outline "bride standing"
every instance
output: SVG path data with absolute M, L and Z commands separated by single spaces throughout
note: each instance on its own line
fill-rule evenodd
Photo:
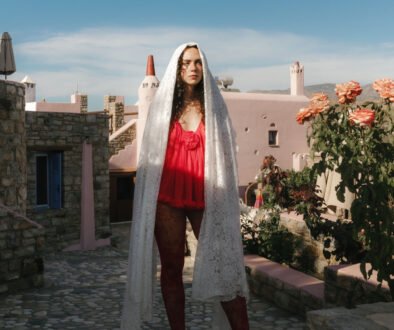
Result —
M 194 233 L 199 241 L 195 260 L 192 297 L 204 301 L 214 301 L 218 307 L 214 316 L 213 327 L 217 329 L 230 326 L 234 330 L 249 329 L 246 302 L 248 293 L 243 262 L 243 254 L 239 223 L 239 207 L 233 132 L 224 101 L 209 70 L 203 53 L 195 43 L 181 45 L 173 55 L 150 109 L 143 139 L 137 174 L 130 247 L 127 288 L 122 318 L 122 329 L 140 329 L 140 320 L 147 320 L 151 317 L 153 292 L 152 279 L 156 275 L 154 246 L 156 241 L 161 261 L 161 288 L 169 322 L 172 330 L 185 330 L 185 296 L 182 278 L 184 257 L 186 218 L 190 221 Z

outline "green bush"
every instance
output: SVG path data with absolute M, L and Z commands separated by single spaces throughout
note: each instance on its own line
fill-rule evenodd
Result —
M 316 252 L 303 245 L 302 239 L 294 235 L 284 227 L 280 225 L 280 212 L 293 210 L 302 215 L 314 239 L 319 240 L 323 239 L 324 245 L 323 255 L 329 260 L 333 256 L 340 262 L 355 263 L 360 261 L 366 252 L 361 241 L 353 237 L 353 227 L 352 223 L 340 221 L 334 222 L 326 220 L 320 216 L 324 210 L 323 199 L 317 195 L 315 190 L 316 172 L 308 167 L 299 172 L 291 171 L 283 171 L 272 163 L 270 168 L 265 167 L 258 177 L 260 182 L 267 182 L 262 188 L 263 202 L 256 217 L 256 212 L 241 214 L 241 229 L 244 248 L 245 253 L 257 254 L 276 262 L 283 263 L 307 273 L 314 273 L 315 269 Z

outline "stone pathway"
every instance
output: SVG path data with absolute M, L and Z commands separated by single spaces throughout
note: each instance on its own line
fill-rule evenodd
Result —
M 27 290 L 20 293 L 0 296 L 0 329 L 26 330 L 35 329 L 76 329 L 80 330 L 119 329 L 120 315 L 123 299 L 127 261 L 127 252 L 111 247 L 106 247 L 95 251 L 54 253 L 45 257 L 45 284 L 43 288 Z M 305 322 L 299 318 L 277 308 L 270 303 L 260 298 L 252 296 L 248 305 L 251 329 L 297 330 L 307 329 Z M 191 330 L 209 329 L 212 311 L 211 305 L 190 301 L 191 289 L 190 277 L 192 269 L 186 268 L 185 277 L 187 328 Z M 143 325 L 142 329 L 169 329 L 163 305 L 161 299 L 160 289 L 158 286 L 158 298 L 154 306 L 155 313 L 152 322 Z

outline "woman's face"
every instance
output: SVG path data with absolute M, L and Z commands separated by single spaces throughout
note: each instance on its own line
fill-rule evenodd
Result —
M 190 86 L 195 86 L 201 81 L 203 76 L 202 69 L 202 61 L 200 55 L 199 50 L 195 48 L 188 48 L 183 52 L 181 71 L 181 77 L 184 83 Z

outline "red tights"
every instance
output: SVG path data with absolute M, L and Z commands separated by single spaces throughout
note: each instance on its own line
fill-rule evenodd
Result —
M 161 285 L 163 298 L 169 322 L 172 330 L 185 330 L 185 295 L 182 277 L 184 264 L 186 220 L 186 216 L 189 220 L 195 235 L 198 239 L 203 215 L 203 210 L 187 210 L 172 207 L 162 203 L 158 203 L 157 207 L 155 229 L 155 236 L 160 254 L 161 264 Z M 234 300 L 221 303 L 233 330 L 249 330 L 246 302 L 245 298 L 238 296 Z

